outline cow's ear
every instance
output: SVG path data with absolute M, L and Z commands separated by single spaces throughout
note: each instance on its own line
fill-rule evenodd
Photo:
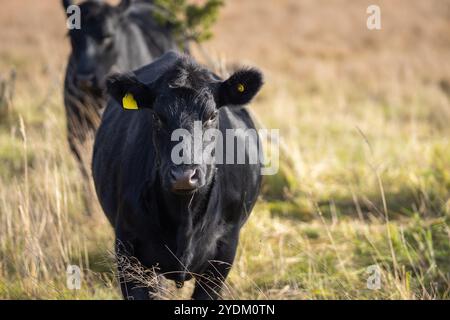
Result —
M 67 10 L 69 6 L 73 5 L 73 1 L 71 0 L 62 0 L 62 4 L 65 11 L 67 14 Z
M 115 100 L 125 109 L 129 110 L 147 108 L 152 108 L 155 97 L 153 90 L 141 82 L 132 74 L 116 74 L 107 78 L 106 85 L 108 94 Z
M 219 85 L 218 96 L 218 107 L 227 106 L 238 106 L 248 104 L 258 92 L 263 84 L 263 75 L 259 70 L 252 68 L 248 68 L 246 69 L 240 69 L 233 74 L 226 80 Z

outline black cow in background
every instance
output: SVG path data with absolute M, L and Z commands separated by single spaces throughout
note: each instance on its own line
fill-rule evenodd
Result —
M 81 14 L 81 29 L 68 30 L 72 51 L 69 58 L 65 78 L 64 99 L 67 121 L 68 139 L 71 150 L 79 162 L 83 176 L 88 182 L 92 142 L 96 130 L 100 122 L 100 116 L 106 104 L 105 93 L 105 77 L 112 72 L 122 72 L 129 71 L 149 63 L 167 51 L 176 48 L 176 44 L 172 38 L 170 28 L 160 26 L 154 21 L 152 13 L 156 9 L 151 1 L 137 0 L 123 0 L 116 6 L 112 6 L 102 1 L 83 1 L 79 6 Z M 65 10 L 74 3 L 70 0 L 62 1 Z M 88 185 L 86 192 L 91 192 Z
M 201 163 L 192 164 L 186 163 L 175 165 L 170 154 L 177 142 L 172 141 L 171 132 L 181 127 L 192 135 L 195 121 L 201 121 L 202 132 L 211 128 L 217 128 L 225 136 L 226 129 L 255 129 L 254 124 L 248 113 L 242 106 L 251 101 L 262 85 L 262 74 L 254 69 L 241 69 L 224 81 L 208 70 L 198 65 L 192 58 L 169 52 L 151 64 L 131 73 L 113 76 L 107 81 L 108 92 L 112 97 L 104 113 L 95 139 L 93 159 L 93 176 L 97 194 L 103 209 L 115 231 L 120 283 L 124 298 L 143 299 L 154 298 L 157 293 L 157 286 L 145 287 L 133 278 L 135 259 L 146 268 L 156 268 L 156 272 L 176 282 L 179 288 L 185 281 L 195 277 L 196 282 L 193 299 L 214 299 L 219 297 L 220 290 L 234 260 L 240 230 L 247 219 L 255 203 L 260 190 L 261 177 L 260 173 L 261 165 L 260 159 L 252 164 L 249 160 L 250 148 L 240 151 L 245 153 L 245 164 L 221 164 L 214 152 L 204 157 Z M 235 163 L 237 155 L 237 146 L 247 139 L 249 145 L 257 146 L 259 142 L 257 135 L 245 137 L 238 135 L 234 147 Z M 142 110 L 124 110 L 121 104 L 131 96 L 135 98 L 131 106 Z M 216 140 L 203 141 L 204 149 Z M 224 142 L 223 156 L 230 151 Z

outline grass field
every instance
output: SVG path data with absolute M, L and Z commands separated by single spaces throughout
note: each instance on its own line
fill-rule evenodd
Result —
M 266 85 L 250 109 L 265 127 L 281 129 L 280 173 L 265 178 L 262 195 L 247 225 L 243 228 L 238 255 L 223 294 L 225 299 L 450 299 L 450 0 L 349 1 L 298 0 L 227 0 L 215 29 L 215 37 L 203 47 L 218 65 L 247 64 L 259 66 L 266 74 Z M 0 105 L 0 299 L 120 299 L 112 256 L 113 234 L 100 209 L 88 218 L 83 205 L 81 176 L 68 149 L 62 95 L 62 82 L 69 44 L 65 36 L 64 15 L 58 1 L 3 0 L 0 15 L 0 70 L 7 96 Z M 375 3 L 381 6 L 382 30 L 370 32 L 366 27 L 366 7 Z M 66 284 L 66 269 L 69 264 L 79 265 L 83 272 L 81 290 L 69 290 Z M 375 265 L 381 273 L 380 289 L 368 289 L 369 267 Z M 163 297 L 187 297 L 191 286 L 180 292 L 170 286 Z M 196 57 L 205 60 L 200 50 L 194 50 Z

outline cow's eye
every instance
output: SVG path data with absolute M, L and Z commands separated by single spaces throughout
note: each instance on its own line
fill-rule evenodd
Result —
M 160 128 L 164 126 L 166 122 L 164 117 L 159 115 L 155 113 L 153 113 L 153 119 L 158 128 Z
M 159 117 L 156 113 L 153 113 L 152 115 L 154 123 L 159 127 L 161 125 L 161 121 Z
M 113 36 L 111 35 L 108 35 L 104 36 L 102 40 L 104 45 L 107 46 L 108 46 L 112 45 L 113 41 Z
M 214 112 L 214 113 L 210 115 L 208 119 L 206 120 L 204 124 L 205 126 L 209 126 L 211 125 L 216 121 L 217 117 L 217 112 Z

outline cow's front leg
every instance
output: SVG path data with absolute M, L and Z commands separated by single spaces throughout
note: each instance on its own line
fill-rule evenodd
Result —
M 119 277 L 120 285 L 123 299 L 128 300 L 151 300 L 156 298 L 156 292 L 152 292 L 148 287 L 144 287 L 139 282 L 127 280 L 120 276 Z
M 209 265 L 207 269 L 203 274 L 196 277 L 196 282 L 193 294 L 192 295 L 192 299 L 199 300 L 215 300 L 221 298 L 220 294 L 224 283 L 232 266 L 235 257 L 238 241 L 238 232 L 235 235 L 219 242 L 218 250 L 214 259 L 209 261 Z
M 156 299 L 158 291 L 157 283 L 154 284 L 153 281 L 147 281 L 148 274 L 144 273 L 139 262 L 133 255 L 133 245 L 127 242 L 116 240 L 116 255 L 118 271 L 118 278 L 123 298 L 126 300 L 147 300 Z

